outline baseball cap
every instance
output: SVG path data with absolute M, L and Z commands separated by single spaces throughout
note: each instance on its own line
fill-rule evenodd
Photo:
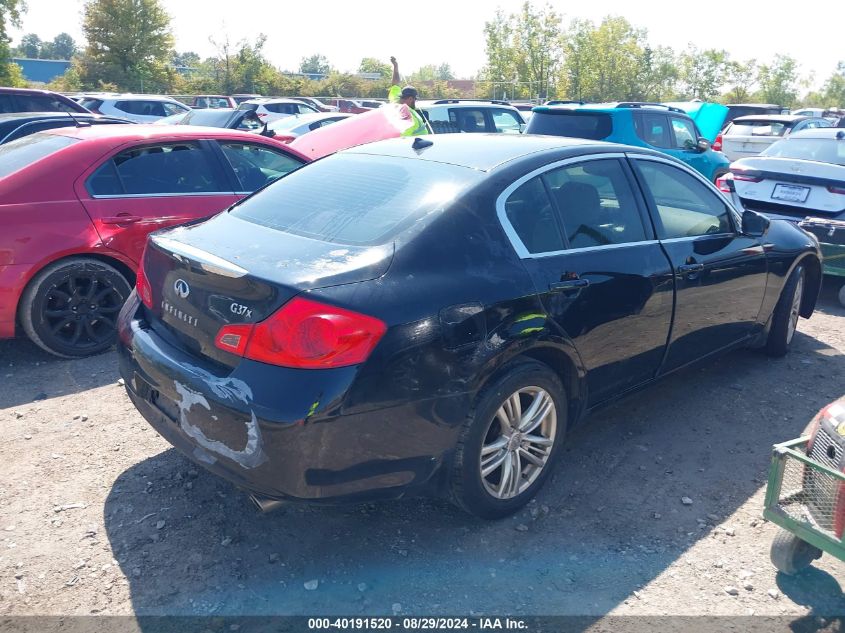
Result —
M 401 89 L 401 97 L 412 97 L 416 98 L 418 95 L 418 91 L 412 86 L 408 85 Z

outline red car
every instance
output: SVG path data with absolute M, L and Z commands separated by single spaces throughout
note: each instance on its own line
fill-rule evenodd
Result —
M 0 146 L 0 216 L 4 225 L 0 235 L 0 338 L 10 338 L 22 329 L 38 346 L 60 357 L 79 357 L 100 352 L 114 344 L 116 317 L 134 282 L 135 270 L 150 231 L 213 215 L 276 178 L 301 166 L 308 158 L 280 142 L 247 132 L 186 126 L 104 125 L 55 129 L 31 135 Z
M 350 99 L 336 98 L 329 99 L 324 99 L 323 102 L 327 105 L 337 107 L 340 112 L 347 113 L 358 114 L 370 111 L 373 108 L 363 107 L 359 102 Z

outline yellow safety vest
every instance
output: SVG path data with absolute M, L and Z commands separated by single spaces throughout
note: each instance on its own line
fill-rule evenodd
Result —
M 426 135 L 430 133 L 428 126 L 422 114 L 413 108 L 409 108 L 415 126 L 413 126 L 401 134 L 403 136 L 413 136 Z M 391 103 L 399 103 L 401 96 L 401 88 L 397 85 L 392 85 L 388 92 L 388 101 Z

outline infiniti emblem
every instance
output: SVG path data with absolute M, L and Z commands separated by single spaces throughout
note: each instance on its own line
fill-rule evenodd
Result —
M 177 279 L 174 284 L 174 290 L 177 296 L 183 299 L 187 298 L 190 292 L 190 288 L 188 284 L 185 280 L 181 279 Z

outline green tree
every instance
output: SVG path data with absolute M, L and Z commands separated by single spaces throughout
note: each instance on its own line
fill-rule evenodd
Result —
M 67 33 L 61 32 L 52 40 L 52 54 L 54 58 L 69 60 L 77 53 L 77 46 L 75 41 L 72 36 Z
M 332 68 L 328 60 L 325 56 L 319 54 L 315 54 L 308 57 L 303 57 L 300 64 L 299 72 L 305 74 L 327 74 L 331 72 Z
M 821 101 L 819 102 L 821 107 L 845 107 L 845 61 L 840 61 L 837 67 L 837 69 L 825 83 L 822 88 L 820 97 Z
M 88 44 L 84 54 L 83 81 L 89 85 L 98 82 L 111 82 L 123 88 L 133 90 L 162 90 L 173 81 L 174 72 L 170 67 L 174 39 L 170 29 L 170 18 L 159 0 L 89 0 L 84 9 L 82 25 Z
M 514 89 L 517 78 L 516 73 L 516 62 L 517 52 L 513 43 L 513 30 L 510 18 L 499 9 L 492 20 L 485 23 L 484 30 L 487 61 L 482 75 L 489 85 L 488 93 L 494 97 L 505 89 L 506 82 L 514 82 Z
M 437 67 L 436 78 L 441 81 L 446 81 L 455 79 L 455 75 L 449 63 L 444 62 Z
M 798 96 L 798 64 L 796 60 L 789 56 L 777 54 L 771 64 L 761 65 L 759 69 L 757 82 L 760 87 L 757 97 L 763 102 L 781 105 L 785 107 L 790 107 L 796 103 Z
M 752 59 L 744 62 L 733 61 L 728 63 L 727 67 L 728 85 L 730 85 L 729 91 L 725 94 L 723 99 L 725 103 L 740 103 L 750 101 L 759 71 L 756 60 Z
M 718 97 L 721 87 L 724 83 L 730 61 L 727 51 L 714 49 L 700 50 L 691 45 L 681 56 L 681 77 L 684 95 L 689 98 L 697 98 L 707 101 Z
M 389 63 L 383 62 L 377 58 L 367 57 L 361 60 L 358 70 L 359 73 L 379 73 L 381 77 L 390 79 L 392 75 L 392 67 Z
M 29 33 L 22 36 L 21 41 L 16 51 L 17 55 L 25 58 L 36 59 L 40 57 L 43 42 L 37 34 Z
M 20 27 L 20 17 L 25 8 L 24 0 L 0 0 L 0 85 L 11 86 L 19 86 L 24 82 L 20 66 L 10 63 L 11 52 L 9 45 L 8 26 Z

